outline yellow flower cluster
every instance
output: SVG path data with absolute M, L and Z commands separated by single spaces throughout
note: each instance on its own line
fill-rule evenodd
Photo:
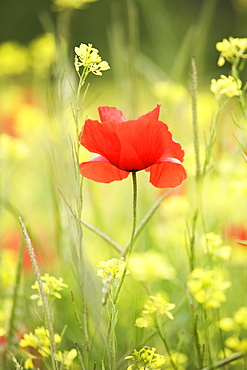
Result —
M 224 281 L 219 271 L 213 270 L 204 270 L 200 268 L 196 268 L 188 277 L 187 285 L 191 294 L 195 299 L 198 302 L 203 305 L 205 309 L 215 308 L 219 308 L 221 305 L 221 303 L 226 301 L 225 290 L 231 286 L 231 282 L 227 281 Z
M 113 278 L 115 280 L 119 280 L 121 279 L 125 269 L 126 265 L 122 256 L 121 259 L 113 258 L 107 261 L 102 261 L 96 266 L 101 268 L 97 271 L 97 276 L 101 277 L 108 282 L 112 282 Z M 127 275 L 129 273 L 128 269 L 127 271 Z
M 247 351 L 247 341 L 246 332 L 244 336 L 244 331 L 246 331 L 247 327 L 247 307 L 240 307 L 235 313 L 233 317 L 234 318 L 228 317 L 226 317 L 222 319 L 218 322 L 218 326 L 224 331 L 228 332 L 232 332 L 232 335 L 225 340 L 225 345 L 233 351 Z
M 229 37 L 229 39 L 224 39 L 216 44 L 216 49 L 220 52 L 220 56 L 218 60 L 218 64 L 219 66 L 223 66 L 225 64 L 225 60 L 233 64 L 237 58 L 241 58 L 246 59 L 247 57 L 247 38 L 237 38 Z
M 174 318 L 170 311 L 174 309 L 176 305 L 172 303 L 168 303 L 159 293 L 155 295 L 157 296 L 149 296 L 149 298 L 148 302 L 144 305 L 144 309 L 141 314 L 141 317 L 137 318 L 135 324 L 136 326 L 141 327 L 148 327 L 150 323 L 154 322 L 153 321 L 154 315 L 162 316 L 166 316 L 170 319 L 172 320 Z
M 219 80 L 213 79 L 211 80 L 211 84 L 210 89 L 215 95 L 216 99 L 220 99 L 222 95 L 226 95 L 228 97 L 238 96 L 242 93 L 241 89 L 242 85 L 242 82 L 239 78 L 238 80 L 234 79 L 234 77 L 230 75 L 227 78 L 225 75 L 221 75 Z
M 41 277 L 42 282 L 45 293 L 49 296 L 51 296 L 60 299 L 62 298 L 61 294 L 57 292 L 64 290 L 62 289 L 68 287 L 65 283 L 64 284 L 62 278 L 57 279 L 53 276 L 49 276 L 49 274 L 45 274 L 45 275 Z M 39 285 L 37 281 L 35 281 L 35 284 L 30 288 L 37 290 L 38 292 L 37 294 L 33 294 L 30 298 L 33 300 L 38 300 L 37 302 L 39 306 L 43 306 L 42 296 L 41 298 L 40 292 Z
M 205 253 L 207 253 L 213 257 L 214 259 L 218 259 L 227 260 L 230 258 L 232 248 L 231 247 L 227 245 L 223 245 L 223 241 L 221 236 L 216 234 L 212 232 L 205 234 L 201 239 L 201 243 L 204 249 Z
M 63 351 L 65 352 L 58 351 L 56 355 L 56 360 L 61 363 L 63 364 L 63 368 L 67 370 L 68 368 L 69 370 L 73 363 L 73 361 L 77 356 L 77 351 L 76 349 L 72 349 L 69 351 Z
M 127 370 L 146 370 L 153 369 L 160 370 L 162 365 L 164 365 L 166 361 L 165 357 L 161 355 L 154 353 L 156 352 L 156 348 L 143 347 L 140 351 L 134 350 L 133 354 L 129 356 L 125 357 L 125 359 L 130 359 L 135 363 L 129 366 L 128 366 Z
M 106 61 L 102 61 L 102 58 L 98 55 L 99 51 L 95 48 L 90 43 L 87 45 L 82 43 L 81 42 L 80 47 L 75 47 L 75 68 L 78 74 L 81 66 L 83 66 L 85 70 L 85 74 L 92 72 L 93 74 L 101 76 L 103 71 L 110 69 L 110 67 Z
M 20 342 L 20 346 L 25 348 L 26 347 L 30 347 L 36 349 L 37 351 L 42 357 L 47 358 L 50 356 L 51 352 L 50 345 L 51 345 L 48 330 L 42 326 L 35 329 L 33 333 L 31 332 L 24 334 L 24 338 Z M 71 349 L 73 350 L 63 352 L 59 351 L 56 354 L 56 360 L 63 364 L 63 368 L 67 370 L 71 367 L 73 361 L 77 355 L 76 349 Z M 34 365 L 33 361 L 39 357 L 27 352 L 26 351 L 27 357 L 25 361 L 24 366 L 25 369 L 33 369 Z M 57 334 L 54 334 L 54 340 L 56 344 L 61 344 L 61 336 Z
M 30 332 L 29 333 L 25 333 L 23 338 L 20 342 L 20 346 L 23 347 L 30 347 L 36 349 L 41 356 L 47 358 L 49 357 L 51 353 L 50 344 L 49 333 L 47 329 L 42 326 L 35 329 L 34 333 Z M 37 358 L 37 357 L 33 355 L 28 353 L 28 357 L 24 365 L 25 369 L 33 368 L 33 360 Z M 61 338 L 58 334 L 54 334 L 54 339 L 55 343 L 59 343 L 61 342 Z

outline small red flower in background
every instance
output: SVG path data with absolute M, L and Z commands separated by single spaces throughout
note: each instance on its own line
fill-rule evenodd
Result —
M 101 122 L 95 120 L 87 119 L 84 127 L 79 136 L 80 144 L 91 152 L 101 155 L 86 162 L 80 163 L 80 171 L 85 177 L 98 182 L 107 183 L 114 181 L 118 181 L 128 177 L 130 172 L 144 170 L 150 172 L 150 181 L 156 188 L 172 188 L 180 185 L 187 176 L 186 172 L 182 164 L 184 153 L 179 143 L 174 142 L 166 124 L 158 120 L 161 106 L 157 105 L 155 109 L 135 120 L 125 120 L 121 111 L 113 107 L 99 107 L 98 109 Z

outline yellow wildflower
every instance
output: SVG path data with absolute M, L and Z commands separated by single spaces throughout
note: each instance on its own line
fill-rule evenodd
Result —
M 246 351 L 247 349 L 247 340 L 246 336 L 247 322 L 247 307 L 241 307 L 234 313 L 233 318 L 229 317 L 226 317 L 222 319 L 218 322 L 218 326 L 223 330 L 227 332 L 232 332 L 232 335 L 228 337 L 225 341 L 226 346 L 230 348 L 231 350 L 236 351 Z
M 125 359 L 131 359 L 134 363 L 127 368 L 127 370 L 131 370 L 138 369 L 144 370 L 153 369 L 160 370 L 162 365 L 164 365 L 166 361 L 165 357 L 161 355 L 154 353 L 156 352 L 156 348 L 143 347 L 140 351 L 134 350 L 133 354 L 129 356 L 126 356 Z
M 212 256 L 213 258 L 217 258 L 225 260 L 228 260 L 231 254 L 232 247 L 231 249 L 231 247 L 227 245 L 223 245 L 223 241 L 221 236 L 216 234 L 212 232 L 205 234 L 201 239 L 202 246 L 204 247 L 205 252 Z
M 233 329 L 237 326 L 235 326 L 235 322 L 234 319 L 230 318 L 231 317 L 227 317 L 222 319 L 218 322 L 218 326 L 223 330 L 226 331 L 230 331 L 235 330 Z
M 27 369 L 34 369 L 34 367 L 33 360 L 37 358 L 36 357 L 31 355 L 32 354 L 28 354 L 28 358 L 25 360 L 24 364 L 24 368 Z
M 55 297 L 56 298 L 61 299 L 62 297 L 60 293 L 57 292 L 62 291 L 64 287 L 68 287 L 67 285 L 63 283 L 63 279 L 61 278 L 57 279 L 53 276 L 49 276 L 49 274 L 45 274 L 45 275 L 41 277 L 42 282 L 45 293 L 49 296 Z M 37 294 L 33 294 L 30 298 L 33 300 L 38 300 L 38 305 L 41 306 L 43 305 L 42 296 L 41 298 L 40 292 L 39 285 L 37 281 L 35 281 L 35 284 L 30 288 L 35 289 L 39 292 Z
M 21 347 L 31 347 L 37 349 L 39 353 L 40 353 L 42 357 L 49 357 L 50 353 L 51 353 L 50 346 L 49 331 L 42 326 L 35 329 L 34 333 L 30 332 L 31 333 L 25 333 L 23 339 L 21 339 L 20 344 Z M 54 339 L 55 343 L 60 343 L 61 339 L 60 335 L 56 334 L 54 334 Z
M 234 316 L 234 319 L 237 325 L 241 326 L 243 329 L 247 329 L 247 307 L 240 307 L 236 312 Z
M 213 270 L 208 270 L 208 271 L 198 268 L 193 270 L 188 279 L 187 285 L 191 294 L 192 294 L 196 301 L 203 305 L 204 309 L 213 308 L 219 308 L 222 302 L 226 301 L 226 297 L 224 291 L 232 285 L 229 281 L 224 281 L 221 276 L 220 272 Z
M 73 360 L 77 357 L 77 353 L 76 349 L 72 349 L 69 351 L 63 351 L 65 352 L 58 351 L 56 354 L 56 359 L 57 361 L 62 363 L 64 369 L 69 369 L 73 363 Z
M 223 39 L 223 41 L 216 44 L 216 49 L 220 52 L 220 56 L 218 60 L 218 65 L 222 67 L 225 63 L 225 61 L 228 61 L 233 64 L 237 57 L 238 58 L 247 58 L 247 38 L 237 38 L 229 37 L 229 39 Z
M 225 95 L 228 97 L 239 96 L 242 92 L 241 90 L 242 82 L 240 79 L 236 80 L 231 75 L 227 77 L 223 75 L 221 75 L 219 80 L 212 79 L 210 88 L 211 90 L 215 95 L 216 99 L 220 99 L 221 95 Z
M 113 258 L 107 261 L 102 261 L 96 266 L 101 268 L 97 271 L 97 276 L 101 277 L 105 280 L 111 283 L 112 279 L 119 280 L 121 279 L 126 266 L 126 262 L 124 262 L 124 258 L 122 256 L 121 259 Z M 128 269 L 127 271 L 127 275 L 129 273 Z
M 234 351 L 238 352 L 239 351 L 246 351 L 247 349 L 247 338 L 242 339 L 238 339 L 240 338 L 236 336 L 232 336 L 228 338 L 227 338 L 225 342 L 226 346 L 233 350 Z
M 141 317 L 137 318 L 135 324 L 136 326 L 141 327 L 147 327 L 153 321 L 154 315 L 162 316 L 166 316 L 170 319 L 173 320 L 174 318 L 170 311 L 174 309 L 176 305 L 172 303 L 168 303 L 159 293 L 155 295 L 157 296 L 149 296 L 149 298 L 148 302 L 144 305 L 144 309 L 141 314 Z
M 79 47 L 75 47 L 75 68 L 78 74 L 81 66 L 85 67 L 85 75 L 91 72 L 97 75 L 101 76 L 103 71 L 110 69 L 110 67 L 106 61 L 102 61 L 102 59 L 99 55 L 98 53 L 99 53 L 98 49 L 94 48 L 92 44 L 89 43 L 88 45 L 81 43 Z

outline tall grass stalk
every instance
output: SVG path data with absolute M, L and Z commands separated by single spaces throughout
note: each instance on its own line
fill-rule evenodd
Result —
M 161 339 L 163 343 L 169 358 L 171 365 L 173 369 L 173 370 L 177 370 L 177 367 L 172 358 L 170 349 L 167 342 L 165 335 L 163 332 L 162 327 L 157 317 L 157 315 L 155 315 L 155 327 L 159 336 Z
M 88 319 L 87 307 L 86 286 L 87 279 L 85 267 L 85 263 L 83 253 L 83 229 L 82 224 L 80 221 L 82 212 L 83 204 L 82 188 L 83 178 L 80 174 L 79 169 L 80 144 L 78 139 L 79 133 L 80 114 L 82 109 L 82 107 L 87 89 L 84 94 L 82 101 L 81 100 L 82 87 L 84 86 L 86 78 L 88 74 L 88 68 L 84 68 L 80 76 L 78 72 L 79 77 L 79 81 L 78 86 L 76 91 L 72 90 L 74 94 L 75 101 L 74 105 L 75 106 L 71 105 L 75 125 L 76 137 L 77 141 L 72 147 L 72 151 L 74 162 L 74 166 L 75 178 L 77 186 L 75 220 L 76 224 L 77 236 L 77 242 L 78 260 L 76 261 L 80 287 L 81 291 L 82 305 L 82 318 L 81 323 L 83 331 L 83 348 L 82 348 L 84 363 L 86 370 L 88 366 L 89 348 Z
M 195 268 L 195 250 L 196 234 L 198 217 L 200 213 L 201 209 L 200 205 L 201 203 L 201 176 L 200 153 L 200 148 L 198 119 L 197 108 L 198 89 L 197 70 L 195 61 L 195 57 L 192 56 L 191 63 L 191 89 L 192 111 L 193 135 L 195 158 L 196 170 L 195 174 L 196 198 L 196 207 L 192 221 L 191 231 L 189 235 L 189 247 L 190 245 L 189 255 L 190 271 L 193 271 Z M 202 368 L 203 362 L 202 349 L 200 343 L 198 329 L 198 317 L 195 313 L 195 309 L 192 300 L 190 306 L 192 318 L 192 326 L 193 342 L 195 347 L 195 351 L 197 355 L 197 360 L 199 368 Z
M 51 315 L 49 307 L 48 301 L 43 285 L 40 272 L 31 241 L 25 225 L 21 217 L 19 215 L 18 219 L 21 226 L 24 238 L 26 242 L 28 251 L 31 261 L 36 278 L 36 279 L 38 283 L 40 294 L 42 301 L 44 309 L 44 316 L 47 329 L 48 329 L 50 342 L 51 352 L 52 369 L 54 370 L 58 370 L 58 365 L 56 359 L 56 344 L 54 338 L 54 333 Z
M 12 345 L 12 341 L 15 327 L 14 327 L 16 315 L 16 311 L 18 299 L 18 295 L 20 286 L 22 269 L 23 257 L 24 250 L 25 246 L 23 240 L 20 244 L 20 245 L 17 262 L 17 267 L 15 281 L 13 294 L 12 303 L 11 315 L 10 318 L 8 332 L 7 338 L 8 348 L 11 349 Z

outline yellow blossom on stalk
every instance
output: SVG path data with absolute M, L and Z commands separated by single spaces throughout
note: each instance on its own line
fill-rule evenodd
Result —
M 212 256 L 214 258 L 218 258 L 224 260 L 228 260 L 230 257 L 232 248 L 231 247 L 227 245 L 223 245 L 223 241 L 221 236 L 216 234 L 212 232 L 202 235 L 201 242 L 205 252 Z
M 236 330 L 234 331 L 246 330 L 247 328 L 247 307 L 240 307 L 235 313 L 233 317 L 233 318 L 228 317 L 221 319 L 218 323 L 218 325 L 222 330 L 227 331 L 231 331 Z
M 97 1 L 98 0 L 53 0 L 53 2 L 59 10 L 66 9 L 66 8 L 75 9 L 79 9 L 83 8 L 86 4 Z
M 94 48 L 92 44 L 89 43 L 88 45 L 82 43 L 81 42 L 80 47 L 75 47 L 75 68 L 78 74 L 81 66 L 83 66 L 85 72 L 82 72 L 86 75 L 91 72 L 96 75 L 102 76 L 102 71 L 104 71 L 110 69 L 110 67 L 106 61 L 102 61 L 102 59 L 99 55 L 98 53 L 99 53 L 98 49 Z
M 239 339 L 240 338 L 236 336 L 232 336 L 228 338 L 225 341 L 226 346 L 233 350 L 233 351 L 240 352 L 246 352 L 247 350 L 247 338 Z
M 230 348 L 231 350 L 236 351 L 246 351 L 247 349 L 247 340 L 246 336 L 247 322 L 247 307 L 241 307 L 234 313 L 233 318 L 229 317 L 226 317 L 222 319 L 218 322 L 218 325 L 223 331 L 228 332 L 232 332 L 232 335 L 228 337 L 225 341 L 226 346 Z
M 172 303 L 168 303 L 159 293 L 155 295 L 157 296 L 149 296 L 149 298 L 148 302 L 144 305 L 144 309 L 141 314 L 141 317 L 137 318 L 135 324 L 136 326 L 141 327 L 148 327 L 151 322 L 153 321 L 154 317 L 154 315 L 162 316 L 166 316 L 170 319 L 173 320 L 174 318 L 170 311 L 174 309 L 176 305 Z
M 63 351 L 65 352 L 58 351 L 56 354 L 56 360 L 61 363 L 62 363 L 63 367 L 63 369 L 68 369 L 72 366 L 73 362 L 73 360 L 77 357 L 77 353 L 76 349 L 72 349 L 69 351 Z
M 47 295 L 50 296 L 60 299 L 62 298 L 61 294 L 57 292 L 64 290 L 62 289 L 69 286 L 63 283 L 63 279 L 61 278 L 57 279 L 53 276 L 49 276 L 49 274 L 45 274 L 45 275 L 41 277 L 41 278 L 43 285 L 44 290 Z M 35 283 L 31 288 L 39 291 L 38 292 L 37 294 L 33 294 L 30 298 L 33 300 L 38 300 L 38 305 L 41 306 L 43 305 L 42 296 L 41 298 L 40 292 L 39 285 L 37 281 L 35 281 Z
M 240 79 L 236 80 L 233 76 L 229 75 L 227 78 L 225 75 L 221 75 L 219 80 L 212 79 L 211 82 L 210 90 L 215 94 L 216 99 L 220 99 L 221 95 L 225 95 L 230 98 L 234 96 L 239 96 L 242 92 L 241 90 L 242 82 Z
M 236 327 L 234 319 L 229 317 L 228 317 L 221 319 L 218 323 L 218 327 L 219 327 L 223 330 L 229 332 L 227 331 L 231 331 L 235 329 Z
M 101 268 L 97 271 L 97 276 L 101 277 L 108 282 L 112 282 L 112 279 L 119 280 L 121 279 L 126 266 L 126 262 L 124 262 L 124 258 L 123 257 L 119 258 L 121 259 L 113 258 L 107 261 L 102 261 L 96 266 Z M 127 270 L 126 274 L 129 274 L 129 270 Z
M 240 307 L 236 312 L 234 316 L 234 319 L 237 325 L 241 326 L 243 329 L 247 329 L 247 307 Z
M 211 270 L 204 270 L 200 268 L 196 268 L 198 269 L 193 270 L 188 279 L 187 285 L 191 294 L 195 299 L 198 302 L 203 305 L 204 309 L 215 308 L 219 308 L 222 302 L 226 302 L 225 290 L 231 286 L 231 282 L 223 280 L 221 275 L 219 271 Z
M 165 357 L 161 355 L 154 353 L 156 352 L 156 348 L 143 347 L 140 351 L 134 350 L 133 354 L 125 357 L 126 360 L 130 359 L 134 362 L 132 365 L 128 366 L 127 370 L 146 370 L 153 369 L 160 370 L 162 365 L 164 365 L 166 361 Z
M 218 60 L 218 65 L 222 67 L 225 63 L 225 61 L 232 63 L 238 58 L 241 58 L 246 59 L 247 57 L 247 38 L 237 38 L 229 37 L 229 39 L 224 39 L 216 44 L 216 49 L 220 52 L 220 56 Z
M 41 356 L 46 358 L 49 357 L 50 353 L 51 353 L 50 346 L 49 332 L 48 331 L 45 327 L 42 326 L 35 329 L 34 333 L 30 332 L 31 333 L 25 333 L 23 339 L 21 339 L 20 344 L 21 347 L 31 347 L 37 349 Z M 55 343 L 60 343 L 61 341 L 61 336 L 57 334 L 54 334 L 54 339 Z
M 37 359 L 37 357 L 33 355 L 29 354 L 28 353 L 28 357 L 25 361 L 24 364 L 24 368 L 27 369 L 34 369 L 34 365 L 33 360 Z

